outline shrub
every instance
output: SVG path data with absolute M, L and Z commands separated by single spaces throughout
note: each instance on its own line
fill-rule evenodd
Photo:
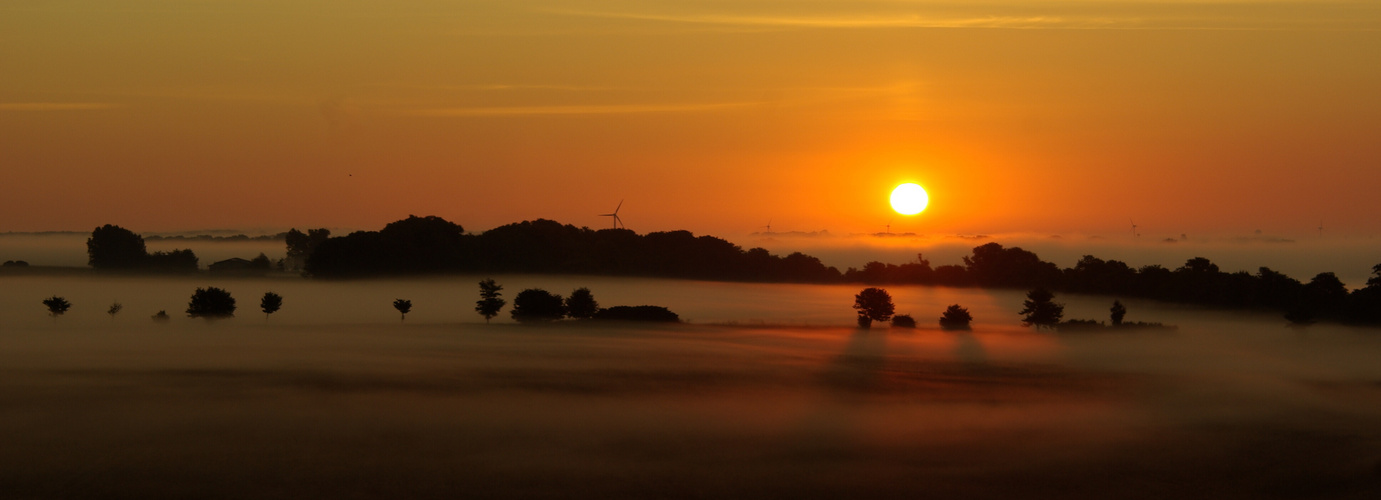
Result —
M 891 320 L 891 326 L 895 328 L 915 328 L 916 323 L 913 317 L 909 315 L 896 315 Z
M 192 296 L 186 313 L 190 317 L 202 317 L 210 319 L 232 317 L 236 308 L 236 301 L 228 291 L 215 287 L 208 287 L 204 289 L 198 287 Z
M 968 310 L 957 304 L 952 304 L 942 314 L 939 320 L 941 328 L 947 330 L 967 330 L 971 328 L 970 325 L 972 317 Z
M 678 315 L 664 307 L 647 305 L 640 306 L 614 306 L 609 308 L 601 309 L 593 315 L 593 319 L 601 320 L 664 322 L 680 322 Z

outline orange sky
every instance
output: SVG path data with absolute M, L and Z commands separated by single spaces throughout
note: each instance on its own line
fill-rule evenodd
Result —
M 437 214 L 476 230 L 538 216 L 595 228 L 621 198 L 627 226 L 640 232 L 679 229 L 728 235 L 749 233 L 772 220 L 773 229 L 853 233 L 892 230 L 925 233 L 1122 233 L 1133 219 L 1150 234 L 1311 234 L 1322 220 L 1332 234 L 1375 236 L 1381 224 L 1381 5 L 1376 2 L 1128 1 L 995 2 L 976 7 L 961 1 L 670 1 L 11 0 L 0 6 L 0 231 L 85 230 L 109 222 L 148 232 L 204 228 L 377 227 L 410 214 Z M 931 208 L 915 218 L 895 215 L 886 204 L 890 189 L 909 180 L 930 190 Z

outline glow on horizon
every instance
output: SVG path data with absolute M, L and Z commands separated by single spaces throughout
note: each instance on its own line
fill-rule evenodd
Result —
M 968 2 L 669 2 L 642 4 L 603 0 L 576 0 L 559 5 L 537 0 L 455 2 L 362 0 L 338 6 L 309 0 L 199 2 L 73 0 L 10 2 L 0 10 L 0 231 L 88 230 L 109 222 L 145 232 L 204 228 L 337 227 L 376 229 L 410 214 L 437 215 L 477 230 L 537 217 L 598 228 L 611 200 L 629 199 L 625 221 L 638 232 L 680 229 L 712 234 L 748 234 L 760 219 L 783 231 L 872 232 L 896 214 L 879 200 L 877 187 L 916 177 L 946 201 L 925 209 L 924 233 L 1047 233 L 1121 234 L 1128 219 L 1166 233 L 1315 235 L 1322 219 L 1329 235 L 1380 236 L 1381 184 L 1381 70 L 1366 47 L 1381 47 L 1381 4 L 1374 2 L 1235 1 L 1223 3 L 1036 0 L 975 6 Z

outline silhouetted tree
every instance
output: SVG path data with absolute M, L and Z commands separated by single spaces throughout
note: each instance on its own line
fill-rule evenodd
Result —
M 972 319 L 970 312 L 965 308 L 957 304 L 954 304 L 947 307 L 940 318 L 939 323 L 942 329 L 947 330 L 969 330 Z
M 198 259 L 191 249 L 178 249 L 167 252 L 161 251 L 157 251 L 150 254 L 145 259 L 146 267 L 153 270 L 161 271 L 184 272 L 194 272 L 198 270 Z
M 266 315 L 266 322 L 270 315 L 281 309 L 282 301 L 282 296 L 270 291 L 265 293 L 261 300 L 261 309 Z
M 1038 329 L 1045 328 L 1054 329 L 1062 320 L 1064 306 L 1053 302 L 1054 294 L 1042 287 L 1028 292 L 1027 299 L 1023 303 L 1024 309 L 1017 314 L 1023 315 L 1022 326 L 1030 326 L 1035 325 Z
M 71 305 L 64 297 L 54 296 L 41 301 L 47 308 L 51 316 L 56 320 L 57 317 L 65 313 L 71 306 Z
M 108 224 L 94 229 L 91 236 L 87 241 L 87 246 L 89 258 L 89 265 L 97 269 L 132 269 L 142 267 L 145 263 L 147 252 L 143 238 L 133 232 L 118 226 Z
M 251 269 L 265 271 L 269 270 L 272 266 L 272 262 L 264 253 L 260 253 L 255 258 L 251 260 L 249 265 Z
M 1006 248 L 996 243 L 989 243 L 973 249 L 972 256 L 963 258 L 968 275 L 975 283 L 983 286 L 1004 287 L 1025 287 L 1030 286 L 1045 287 L 1057 285 L 1061 275 L 1059 267 L 1052 263 L 1041 261 L 1036 254 L 1017 247 Z
M 166 310 L 160 310 L 155 314 L 151 316 L 151 320 L 152 319 L 157 322 L 162 322 L 170 320 L 170 316 L 166 312 Z
M 109 314 L 113 320 L 118 313 L 122 310 L 123 305 L 117 302 L 111 305 L 107 310 L 107 314 Z
M 1119 300 L 1115 300 L 1110 310 L 1111 322 L 1113 326 L 1120 326 L 1127 312 L 1127 310 Z
M 579 319 L 587 319 L 592 317 L 599 311 L 599 305 L 588 288 L 582 287 L 572 292 L 570 296 L 565 299 L 566 313 L 569 317 Z
M 869 328 L 872 321 L 886 322 L 891 318 L 894 312 L 894 305 L 890 295 L 886 290 L 879 288 L 866 288 L 856 295 L 853 308 L 857 310 L 859 318 L 858 322 L 860 327 Z
M 892 317 L 891 322 L 891 326 L 894 328 L 915 328 L 916 323 L 913 317 L 909 315 L 897 315 Z
M 393 303 L 393 307 L 400 312 L 400 322 L 405 320 L 405 316 L 410 312 L 412 305 L 411 300 L 401 299 L 396 299 Z
M 498 285 L 493 279 L 486 279 L 479 282 L 481 300 L 476 302 L 475 310 L 486 319 L 486 324 L 498 314 L 501 309 L 506 303 L 505 299 L 500 298 L 501 294 L 502 286 Z
M 560 295 L 552 294 L 543 289 L 525 289 L 515 297 L 511 311 L 511 315 L 514 320 L 521 322 L 547 322 L 561 319 L 565 314 L 565 305 Z
M 236 302 L 229 292 L 223 289 L 215 287 L 208 287 L 204 289 L 197 288 L 191 298 L 186 312 L 189 317 L 200 317 L 211 319 L 232 317 L 236 308 Z
M 297 271 L 302 270 L 308 259 L 320 243 L 328 239 L 330 235 L 330 231 L 324 228 L 316 229 L 310 229 L 305 234 L 293 228 L 284 235 L 287 248 L 286 256 L 283 261 L 287 270 Z

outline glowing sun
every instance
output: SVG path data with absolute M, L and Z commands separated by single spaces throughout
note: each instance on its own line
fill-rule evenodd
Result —
M 896 212 L 905 215 L 914 215 L 924 211 L 927 206 L 929 201 L 929 197 L 926 191 L 919 185 L 912 183 L 904 183 L 896 187 L 891 193 L 890 200 L 891 205 Z

